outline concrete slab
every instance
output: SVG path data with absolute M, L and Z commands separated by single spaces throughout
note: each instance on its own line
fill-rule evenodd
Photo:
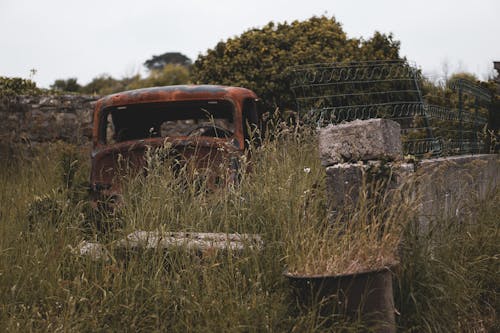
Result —
M 392 120 L 384 119 L 372 119 L 368 120 L 358 120 L 343 124 L 337 125 L 330 125 L 319 130 L 319 149 L 321 162 L 323 166 L 329 166 L 340 163 L 373 160 L 398 161 L 403 158 L 400 130 L 400 125 Z

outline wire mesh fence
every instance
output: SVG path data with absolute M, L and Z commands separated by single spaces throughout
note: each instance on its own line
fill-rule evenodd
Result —
M 439 106 L 425 103 L 421 87 L 423 80 L 420 71 L 406 61 L 398 60 L 378 61 L 303 65 L 291 68 L 291 86 L 295 95 L 298 109 L 304 121 L 321 127 L 330 124 L 335 124 L 357 119 L 386 118 L 397 121 L 401 125 L 404 153 L 418 157 L 478 153 L 482 151 L 485 144 L 487 117 L 487 106 L 491 99 L 489 92 L 469 81 L 462 79 L 451 82 L 449 89 L 453 90 L 456 97 Z

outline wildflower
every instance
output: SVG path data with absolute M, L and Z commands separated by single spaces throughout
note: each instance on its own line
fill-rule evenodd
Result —
M 311 170 L 312 169 L 308 167 L 304 167 L 303 171 L 307 174 L 309 174 Z

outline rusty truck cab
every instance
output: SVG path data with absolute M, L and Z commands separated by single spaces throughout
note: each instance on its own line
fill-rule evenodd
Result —
M 145 154 L 147 150 L 168 146 L 175 153 L 181 155 L 183 160 L 194 160 L 197 168 L 212 169 L 225 164 L 225 168 L 234 171 L 238 167 L 237 158 L 243 154 L 252 134 L 252 129 L 257 128 L 259 121 L 256 93 L 244 88 L 207 85 L 183 85 L 148 88 L 122 92 L 107 96 L 97 101 L 93 121 L 93 133 L 90 182 L 91 186 L 91 196 L 94 203 L 105 198 L 112 198 L 120 195 L 121 184 L 118 176 L 125 160 L 129 169 L 138 172 L 145 167 Z M 215 175 L 211 183 L 226 183 L 232 181 L 229 177 L 221 179 L 222 175 Z

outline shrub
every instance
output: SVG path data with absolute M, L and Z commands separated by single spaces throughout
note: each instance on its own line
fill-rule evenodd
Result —
M 290 23 L 269 23 L 262 28 L 251 29 L 236 37 L 218 43 L 213 49 L 209 49 L 206 54 L 200 55 L 193 65 L 192 74 L 194 82 L 238 86 L 246 87 L 256 92 L 266 103 L 269 109 L 272 110 L 277 106 L 283 109 L 295 109 L 294 98 L 290 90 L 286 69 L 290 66 L 312 63 L 394 59 L 399 59 L 399 42 L 393 40 L 392 35 L 386 35 L 376 32 L 369 40 L 363 40 L 347 37 L 340 24 L 333 18 L 322 16 L 302 21 L 294 21 Z
M 40 92 L 36 85 L 32 80 L 15 77 L 12 78 L 0 76 L 0 97 L 5 96 L 12 96 L 24 94 L 37 94 Z

